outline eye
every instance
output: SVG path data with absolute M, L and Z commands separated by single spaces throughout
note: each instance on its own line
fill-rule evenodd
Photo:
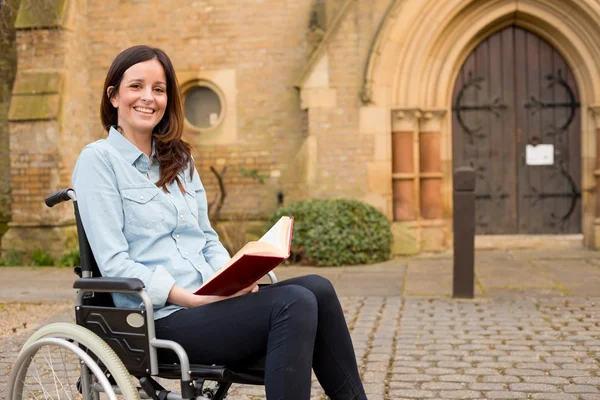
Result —
M 166 91 L 161 87 L 156 87 L 155 90 L 156 91 L 160 93 L 164 93 Z
M 131 84 L 130 87 L 133 88 L 137 89 L 141 88 L 141 85 L 137 83 L 133 83 L 135 84 Z

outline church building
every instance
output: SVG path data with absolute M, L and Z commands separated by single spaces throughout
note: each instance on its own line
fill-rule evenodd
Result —
M 85 144 L 106 136 L 98 116 L 104 78 L 113 58 L 122 50 L 138 43 L 162 48 L 173 60 L 182 92 L 186 121 L 184 137 L 192 146 L 197 167 L 211 201 L 219 192 L 218 180 L 211 170 L 222 171 L 227 197 L 221 217 L 263 219 L 280 205 L 309 198 L 352 198 L 371 204 L 388 217 L 393 226 L 395 255 L 451 249 L 453 217 L 453 170 L 467 165 L 475 170 L 476 240 L 478 247 L 559 246 L 600 247 L 600 0 L 39 0 L 22 0 L 14 18 L 17 69 L 7 105 L 0 109 L 0 125 L 6 125 L 10 152 L 11 219 L 1 244 L 3 251 L 41 248 L 57 256 L 73 243 L 73 212 L 70 204 L 47 210 L 42 200 L 48 193 L 68 186 L 77 156 Z

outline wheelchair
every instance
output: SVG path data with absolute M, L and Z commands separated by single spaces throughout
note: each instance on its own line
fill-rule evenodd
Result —
M 52 207 L 64 201 L 73 201 L 81 261 L 75 271 L 79 276 L 72 285 L 77 291 L 75 310 L 76 324 L 66 323 L 55 323 L 42 327 L 31 336 L 23 346 L 11 371 L 7 384 L 7 400 L 62 398 L 92 400 L 105 399 L 147 399 L 162 400 L 195 399 L 225 399 L 232 384 L 253 385 L 264 385 L 264 360 L 257 360 L 256 364 L 233 370 L 225 366 L 191 364 L 185 351 L 178 343 L 156 338 L 152 303 L 144 288 L 143 282 L 136 278 L 109 278 L 101 276 L 86 236 L 79 214 L 75 192 L 71 189 L 64 189 L 48 196 L 45 200 L 47 206 Z M 139 309 L 116 308 L 112 300 L 111 293 L 136 293 L 144 306 Z M 159 350 L 175 352 L 178 363 L 160 363 Z M 157 380 L 174 382 L 179 379 L 180 393 L 168 390 Z M 268 275 L 272 284 L 278 280 L 273 272 Z

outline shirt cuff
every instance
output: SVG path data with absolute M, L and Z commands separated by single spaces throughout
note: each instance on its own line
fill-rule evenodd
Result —
M 151 299 L 154 308 L 160 308 L 165 306 L 170 292 L 172 288 L 175 284 L 175 280 L 161 264 L 155 270 L 151 279 L 147 287 L 147 293 Z

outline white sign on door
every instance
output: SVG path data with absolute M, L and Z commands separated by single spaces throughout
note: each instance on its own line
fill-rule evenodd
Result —
M 537 145 L 526 145 L 526 165 L 554 165 L 554 146 L 551 144 L 539 144 Z

